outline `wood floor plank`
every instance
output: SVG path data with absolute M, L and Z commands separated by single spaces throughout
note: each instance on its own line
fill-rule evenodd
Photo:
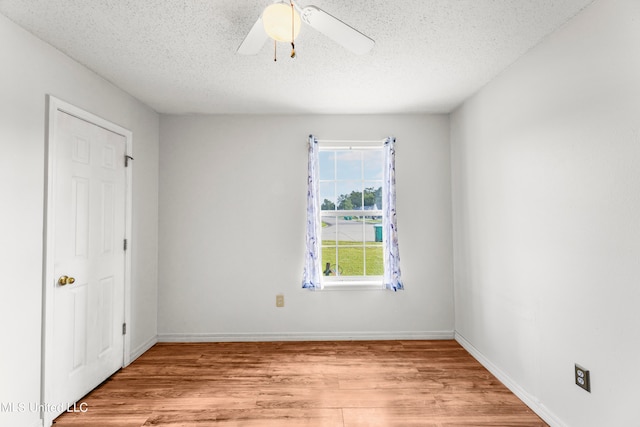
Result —
M 438 409 L 431 411 L 427 408 L 344 408 L 343 412 L 344 418 L 344 427 L 408 427 L 412 426 L 429 427 L 516 427 L 543 427 L 548 426 L 536 416 L 529 417 L 495 414 L 489 416 L 477 415 L 466 416 L 462 415 L 450 415 Z
M 365 407 L 424 407 L 428 402 L 435 405 L 434 395 L 427 390 L 396 389 L 392 391 L 364 389 L 358 390 L 343 390 L 339 389 L 323 390 L 294 389 L 288 388 L 279 390 L 273 389 L 260 393 L 257 402 L 258 406 L 264 408 L 342 408 Z
M 74 426 L 163 426 L 246 426 L 250 427 L 289 426 L 424 426 L 429 427 L 484 426 L 547 426 L 542 420 L 470 355 L 456 341 L 394 341 L 225 343 L 175 343 L 157 344 L 128 367 L 118 372 L 83 399 L 87 413 L 65 413 L 56 420 L 55 427 Z
M 153 413 L 143 426 L 181 427 L 188 426 L 206 426 L 210 425 L 223 426 L 266 427 L 308 426 L 333 427 L 343 427 L 342 411 L 338 409 L 254 409 L 238 411 L 227 410 L 205 411 L 197 411 L 186 413 L 174 411 Z

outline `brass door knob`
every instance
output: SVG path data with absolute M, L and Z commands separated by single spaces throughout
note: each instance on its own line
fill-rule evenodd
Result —
M 75 278 L 71 277 L 64 275 L 66 276 L 62 276 L 58 279 L 58 283 L 61 287 L 62 286 L 69 284 L 73 284 L 75 282 Z

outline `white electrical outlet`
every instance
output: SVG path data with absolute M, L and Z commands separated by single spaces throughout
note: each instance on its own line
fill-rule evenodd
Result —
M 276 298 L 276 307 L 284 307 L 284 295 L 277 295 Z

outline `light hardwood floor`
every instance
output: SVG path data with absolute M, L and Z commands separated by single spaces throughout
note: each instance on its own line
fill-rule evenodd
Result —
M 548 426 L 542 420 L 454 341 L 339 341 L 335 342 L 310 342 L 157 344 L 128 367 L 120 371 L 80 401 L 87 412 L 65 413 L 56 420 L 55 427 L 72 426 L 317 426 L 415 426 L 438 427 L 467 426 Z

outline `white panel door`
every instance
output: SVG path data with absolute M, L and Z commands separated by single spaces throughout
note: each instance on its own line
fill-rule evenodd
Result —
M 55 158 L 53 166 L 54 218 L 53 268 L 55 279 L 53 294 L 52 396 L 55 404 L 65 408 L 78 400 L 123 366 L 123 340 L 125 257 L 124 241 L 126 216 L 125 211 L 126 180 L 125 171 L 126 138 L 120 135 L 61 111 L 56 112 Z

